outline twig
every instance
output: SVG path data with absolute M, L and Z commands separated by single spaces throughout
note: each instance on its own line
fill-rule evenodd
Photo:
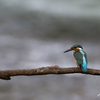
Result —
M 8 80 L 12 79 L 9 77 L 14 76 L 26 75 L 25 76 L 39 75 L 54 74 L 64 74 L 79 73 L 85 74 L 96 75 L 100 75 L 100 70 L 92 69 L 88 68 L 87 70 L 89 71 L 85 72 L 84 72 L 79 68 L 74 67 L 70 68 L 60 68 L 59 66 L 55 65 L 54 66 L 42 67 L 43 68 L 31 69 L 22 69 L 10 70 L 6 70 L 2 71 L 1 69 L 0 74 L 0 79 Z

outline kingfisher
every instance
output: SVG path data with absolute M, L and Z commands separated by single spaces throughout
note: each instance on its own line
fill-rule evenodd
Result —
M 83 51 L 83 47 L 81 45 L 78 44 L 74 45 L 69 49 L 63 52 L 65 53 L 71 51 L 73 51 L 73 55 L 75 62 L 77 66 L 77 68 L 81 68 L 85 73 L 87 70 L 87 54 Z

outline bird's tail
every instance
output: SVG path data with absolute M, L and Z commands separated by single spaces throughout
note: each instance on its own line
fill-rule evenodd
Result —
M 82 67 L 84 66 L 81 67 L 84 72 L 88 71 L 87 70 L 87 67 Z

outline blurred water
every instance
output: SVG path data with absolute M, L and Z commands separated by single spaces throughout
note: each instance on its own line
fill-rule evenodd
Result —
M 0 0 L 1 2 L 2 3 L 8 7 L 13 7 L 15 10 L 15 7 L 18 11 L 18 9 L 22 10 L 22 8 L 26 10 L 39 11 L 44 12 L 55 15 L 64 16 L 73 16 L 75 17 L 80 16 L 83 17 L 81 16 L 85 17 L 83 16 L 92 17 L 100 17 L 99 8 L 100 10 L 100 1 L 98 0 L 83 0 L 85 1 L 81 0 L 27 0 L 29 1 L 25 0 L 24 2 L 20 0 Z
M 100 49 L 99 43 L 100 41 L 99 36 L 100 38 L 100 15 L 99 13 L 100 5 L 98 0 L 92 0 L 90 1 L 84 0 L 78 1 L 80 0 L 61 0 L 63 1 L 57 0 L 31 0 L 27 1 L 13 0 L 0 0 L 0 57 L 0 70 L 27 68 L 33 68 L 44 67 L 53 65 L 57 65 L 61 67 L 72 67 L 76 66 L 71 52 L 65 54 L 62 52 L 69 48 L 73 45 L 77 43 L 82 45 L 88 56 L 88 68 L 94 68 L 99 69 L 100 61 L 99 63 L 100 55 L 99 51 Z M 6 100 L 4 99 L 13 100 L 40 100 L 38 99 L 45 100 L 45 99 L 52 100 L 64 100 L 68 99 L 75 100 L 89 100 L 87 99 L 95 100 L 99 100 L 100 98 L 96 96 L 100 93 L 100 85 L 99 76 L 84 75 L 78 74 L 72 74 L 68 75 L 55 75 L 33 76 L 22 76 L 12 77 L 12 80 L 10 81 L 1 80 L 0 83 L 1 84 L 0 91 L 0 100 Z

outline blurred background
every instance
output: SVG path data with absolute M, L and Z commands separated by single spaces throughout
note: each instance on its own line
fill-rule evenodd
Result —
M 99 69 L 100 63 L 100 44 L 99 46 L 100 38 L 100 0 L 23 0 L 0 0 L 0 70 L 17 69 L 27 69 L 43 67 L 55 65 L 62 67 L 76 67 L 73 57 L 72 52 L 70 52 L 65 54 L 62 52 L 68 49 L 75 44 L 81 44 L 86 52 L 88 57 L 88 67 L 90 68 Z M 0 80 L 0 100 L 58 100 L 100 100 L 100 96 L 97 97 L 98 94 L 100 94 L 100 76 L 96 76 L 79 74 L 69 74 L 65 75 L 55 75 L 33 76 L 21 76 L 11 77 L 12 79 L 10 81 Z

